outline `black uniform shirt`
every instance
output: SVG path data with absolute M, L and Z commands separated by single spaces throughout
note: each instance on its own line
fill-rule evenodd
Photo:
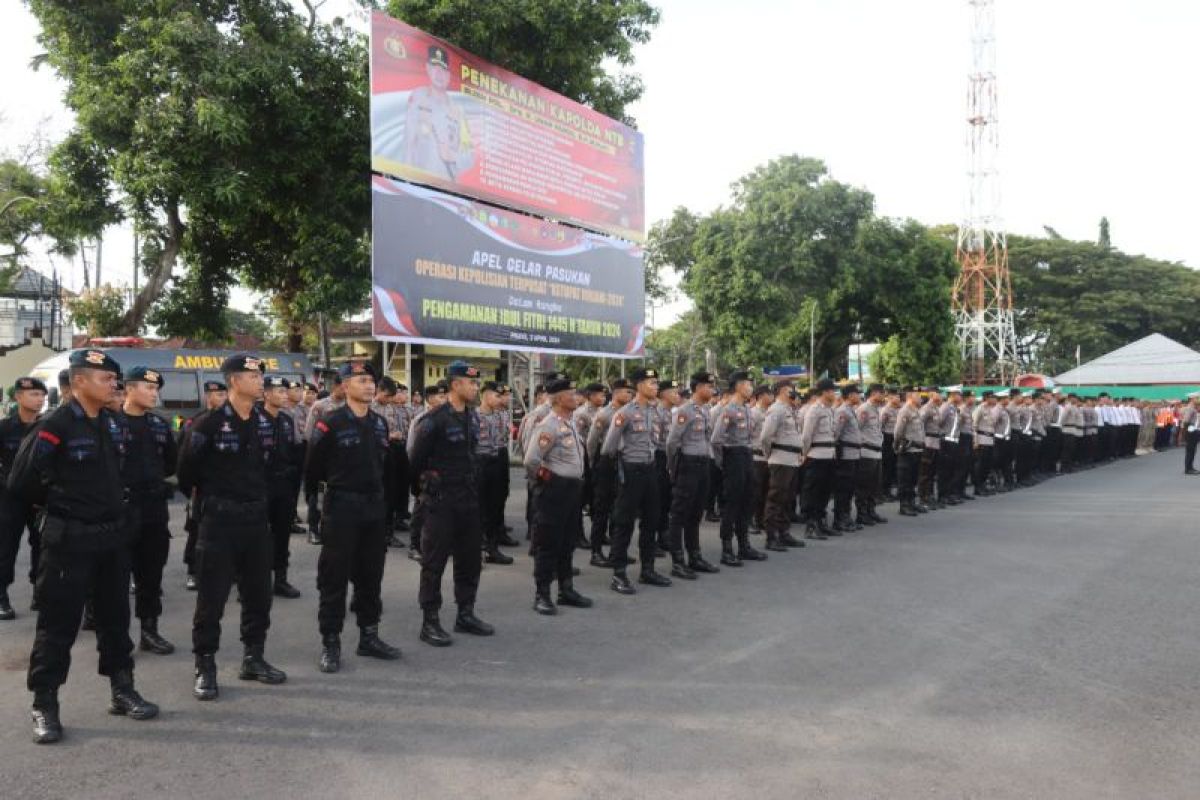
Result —
M 80 403 L 73 401 L 56 409 L 37 424 L 34 432 L 24 441 L 15 458 L 8 480 L 9 489 L 18 492 L 31 504 L 45 505 L 50 515 L 90 523 L 114 521 L 121 518 L 124 506 L 121 473 L 124 450 L 121 429 L 115 414 L 102 408 L 96 418 L 88 418 Z
M 447 483 L 473 483 L 478 435 L 477 419 L 469 408 L 460 413 L 456 411 L 450 403 L 446 402 L 438 408 L 422 417 L 417 425 L 415 443 L 411 442 L 410 465 L 414 475 L 419 476 L 427 472 L 434 473 Z
M 305 474 L 306 493 L 311 494 L 317 491 L 319 483 L 326 482 L 330 490 L 369 494 L 382 494 L 384 482 L 384 466 L 389 446 L 387 421 L 379 414 L 370 410 L 362 417 L 357 417 L 349 406 L 345 405 L 327 415 L 315 424 L 309 446 Z
M 273 492 L 285 491 L 290 493 L 292 484 L 299 469 L 300 449 L 296 442 L 295 419 L 287 413 L 279 413 L 273 416 L 260 405 L 257 409 L 261 415 L 258 427 L 259 438 L 264 450 L 267 467 L 267 478 Z
M 21 422 L 15 411 L 12 416 L 0 420 L 0 482 L 6 481 L 11 470 L 12 465 L 22 441 L 27 433 L 35 427 L 37 421 L 27 424 Z
M 186 433 L 180 453 L 178 470 L 180 485 L 186 491 L 196 487 L 204 496 L 243 502 L 266 499 L 266 452 L 260 438 L 260 430 L 269 430 L 273 427 L 264 412 L 254 407 L 246 420 L 242 420 L 228 401 L 222 407 L 194 421 Z
M 124 484 L 138 494 L 158 493 L 154 497 L 161 498 L 167 496 L 163 492 L 163 480 L 175 473 L 178 457 L 178 449 L 167 422 L 157 415 L 148 412 L 141 415 L 122 414 L 123 430 L 126 448 L 126 456 L 122 472 Z

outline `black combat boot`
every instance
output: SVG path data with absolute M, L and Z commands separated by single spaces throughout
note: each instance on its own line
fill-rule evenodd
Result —
M 31 715 L 33 726 L 33 742 L 40 744 L 56 743 L 62 739 L 63 731 L 59 716 L 59 707 L 56 689 L 40 690 L 34 693 Z
M 308 541 L 310 545 L 320 546 L 322 543 L 321 535 L 316 527 L 310 527 L 308 535 Z
M 801 540 L 794 537 L 787 531 L 782 531 L 777 536 L 778 541 L 786 548 L 800 548 L 805 547 L 805 543 Z
M 452 637 L 443 629 L 440 623 L 439 614 L 436 609 L 424 609 L 423 620 L 419 638 L 428 644 L 439 647 L 449 646 L 453 641 Z
M 744 532 L 738 535 L 738 558 L 740 562 L 749 561 L 764 561 L 768 558 L 767 554 L 758 551 L 750 545 L 748 535 Z
M 497 544 L 491 543 L 487 549 L 484 561 L 487 563 L 502 565 L 510 565 L 514 563 L 514 559 L 500 551 Z
M 613 565 L 610 559 L 604 555 L 603 551 L 594 551 L 589 562 L 591 566 L 607 569 L 611 569 Z
M 535 612 L 542 615 L 551 616 L 557 614 L 557 608 L 551 598 L 549 586 L 539 586 L 536 590 L 533 608 Z
M 731 540 L 722 540 L 722 551 L 720 559 L 720 563 L 725 566 L 734 567 L 740 567 L 744 565 L 741 560 L 734 552 Z
M 575 549 L 587 550 L 590 549 L 590 542 L 586 535 L 581 530 L 578 535 L 575 545 Z
M 869 514 L 860 511 L 856 514 L 855 523 L 860 529 L 866 526 L 873 526 L 876 524 L 874 519 L 869 516 Z
M 6 591 L 0 592 L 0 620 L 6 621 L 15 619 L 16 615 L 15 611 L 12 607 Z
M 141 620 L 141 630 L 138 649 L 160 655 L 168 655 L 175 651 L 174 645 L 158 634 L 157 618 L 146 618 Z
M 262 645 L 246 647 L 238 678 L 245 680 L 253 680 L 272 685 L 285 683 L 287 677 L 285 673 L 268 663 L 264 657 L 264 649 Z
M 318 662 L 318 670 L 324 673 L 335 673 L 340 670 L 341 662 L 341 653 L 340 638 L 338 634 L 323 634 L 322 639 L 322 647 Z
M 805 534 L 805 538 L 813 540 L 825 540 L 828 538 L 825 534 L 821 532 L 817 524 L 811 521 L 806 525 Z
M 672 567 L 670 573 L 672 576 L 687 580 L 695 580 L 697 576 L 694 570 L 686 564 L 683 553 L 681 552 L 672 553 Z
M 289 599 L 295 599 L 301 597 L 301 592 L 288 582 L 286 569 L 276 571 L 273 589 L 273 595 Z
M 766 532 L 766 541 L 765 548 L 768 550 L 778 552 L 787 552 L 787 547 L 779 541 L 777 533 L 768 529 Z
M 519 542 L 509 535 L 507 527 L 499 533 L 496 538 L 496 544 L 500 546 L 509 547 L 514 547 L 519 546 Z
M 837 531 L 827 525 L 824 514 L 822 514 L 815 522 L 820 533 L 827 537 L 840 535 Z
M 360 636 L 355 655 L 386 660 L 396 660 L 401 658 L 401 650 L 387 643 L 378 636 L 378 625 L 360 627 Z
M 408 543 L 397 534 L 393 533 L 389 535 L 386 546 L 389 548 L 398 549 L 407 549 Z
M 649 563 L 644 563 L 640 571 L 639 578 L 639 583 L 660 587 L 668 587 L 672 585 L 672 581 L 668 578 L 656 572 L 654 568 L 653 559 L 649 559 Z
M 494 627 L 475 616 L 472 606 L 460 606 L 457 613 L 454 626 L 456 632 L 465 633 L 478 636 L 490 636 L 494 634 Z
M 847 517 L 839 514 L 835 516 L 832 528 L 834 532 L 841 533 L 852 532 L 854 529 L 853 525 Z
M 573 584 L 569 583 L 564 584 L 560 583 L 557 601 L 558 605 L 579 608 L 589 608 L 593 606 L 593 601 L 589 598 L 584 596 L 574 589 Z
M 137 691 L 134 686 L 133 673 L 129 670 L 122 670 L 110 678 L 111 690 L 111 702 L 109 713 L 115 715 L 123 715 L 136 720 L 143 720 L 157 717 L 160 708 L 155 704 L 144 699 Z
M 713 565 L 704 558 L 700 551 L 697 551 L 688 553 L 688 565 L 693 572 L 698 573 L 715 574 L 720 572 L 719 568 Z
M 868 513 L 875 524 L 887 524 L 889 520 L 879 514 L 873 504 Z
M 194 697 L 198 700 L 204 701 L 216 699 L 219 693 L 217 678 L 217 671 L 214 654 L 195 655 L 195 680 L 193 692 Z
M 610 588 L 615 592 L 626 595 L 631 595 L 636 594 L 636 589 L 629 580 L 625 571 L 614 573 L 610 583 Z
M 911 517 L 920 516 L 914 505 L 910 502 L 901 502 L 899 509 L 899 513 L 903 516 L 913 516 Z

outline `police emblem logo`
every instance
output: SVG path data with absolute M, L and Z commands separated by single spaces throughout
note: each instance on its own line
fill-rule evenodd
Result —
M 161 376 L 158 372 L 151 370 L 145 370 L 144 375 L 145 379 L 149 382 L 153 382 L 157 383 L 161 380 Z
M 365 365 L 361 362 L 352 362 L 350 367 L 352 374 L 362 374 L 366 372 Z
M 478 369 L 474 367 L 468 367 L 466 371 L 467 377 L 473 378 L 477 378 L 480 374 Z
M 553 440 L 553 438 L 550 434 L 543 432 L 539 437 L 539 445 L 544 448 L 549 446 Z
M 232 432 L 231 426 L 230 426 L 229 422 L 224 422 L 221 427 L 220 432 L 227 433 Z
M 262 371 L 262 362 L 260 359 L 252 357 L 247 357 L 244 362 L 246 371 Z
M 402 38 L 395 36 L 391 36 L 386 39 L 384 43 L 384 48 L 386 52 L 394 58 L 403 59 L 407 57 L 407 53 Z
M 86 354 L 85 359 L 88 363 L 98 365 L 104 364 L 106 356 L 103 352 L 92 350 Z
M 33 383 L 28 379 L 23 379 L 19 381 L 19 388 L 24 389 L 29 389 L 33 388 Z

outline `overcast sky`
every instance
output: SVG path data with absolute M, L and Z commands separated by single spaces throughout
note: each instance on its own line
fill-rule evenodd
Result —
M 740 0 L 657 0 L 664 16 L 650 43 L 637 49 L 637 66 L 647 91 L 632 111 L 646 137 L 648 220 L 664 218 L 679 204 L 704 213 L 728 201 L 730 182 L 772 158 L 791 153 L 825 159 L 834 177 L 873 191 L 879 213 L 934 224 L 959 221 L 965 190 L 965 96 L 970 57 L 968 0 Z M 1109 217 L 1115 246 L 1200 267 L 1200 240 L 1194 235 L 1200 162 L 1195 153 L 1200 129 L 1200 47 L 1200 3 L 1189 0 L 997 0 L 998 62 L 1003 216 L 1012 232 L 1038 234 L 1048 224 L 1070 238 L 1095 239 L 1100 216 Z M 0 60 L 5 88 L 0 95 L 0 148 L 12 149 L 45 117 L 51 133 L 61 135 L 71 120 L 60 104 L 61 88 L 48 72 L 31 73 L 26 66 L 37 49 L 35 24 L 21 2 L 6 0 L 0 13 Z M 105 275 L 128 282 L 132 236 L 118 229 L 105 238 Z M 678 302 L 656 316 L 660 326 L 686 305 Z M 348 0 L 329 0 L 328 10 L 349 6 Z

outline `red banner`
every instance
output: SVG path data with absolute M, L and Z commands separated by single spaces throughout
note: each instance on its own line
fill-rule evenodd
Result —
M 372 166 L 375 171 L 639 241 L 644 241 L 643 137 L 636 130 L 376 11 L 372 16 L 371 67 Z

